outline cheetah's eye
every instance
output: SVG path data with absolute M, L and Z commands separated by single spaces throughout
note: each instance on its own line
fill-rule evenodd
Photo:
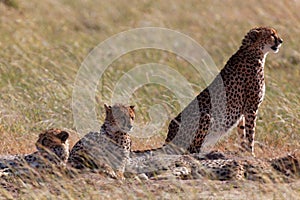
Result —
M 271 36 L 275 43 L 277 43 L 278 38 L 273 34 Z
M 271 35 L 271 39 L 272 37 L 275 41 L 276 37 L 274 33 L 272 34 Z

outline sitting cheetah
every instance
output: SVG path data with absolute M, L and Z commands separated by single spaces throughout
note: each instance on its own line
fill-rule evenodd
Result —
M 37 151 L 33 153 L 25 155 L 0 156 L 0 169 L 2 170 L 14 172 L 19 173 L 24 169 L 28 169 L 30 168 L 39 170 L 48 169 L 46 168 L 52 169 L 52 166 L 63 166 L 66 164 L 69 154 L 69 142 L 68 144 L 69 133 L 58 129 L 50 129 L 40 134 L 38 139 L 35 145 L 36 145 Z
M 97 171 L 102 172 L 114 178 L 122 179 L 124 178 L 123 174 L 126 162 L 129 156 L 131 148 L 131 141 L 130 137 L 128 133 L 132 128 L 132 126 L 135 116 L 134 106 L 126 106 L 119 104 L 115 104 L 117 105 L 111 106 L 104 105 L 106 112 L 106 117 L 104 122 L 101 127 L 100 132 L 91 132 L 86 135 L 75 144 L 70 153 L 70 158 L 69 156 L 68 162 L 71 166 L 78 169 L 82 169 L 86 168 L 93 169 Z
M 264 65 L 266 57 L 269 52 L 277 53 L 283 41 L 273 28 L 263 27 L 251 29 L 242 40 L 242 44 L 237 52 L 230 58 L 225 66 L 210 85 L 204 90 L 176 117 L 169 124 L 167 137 L 165 141 L 165 146 L 171 142 L 175 145 L 191 153 L 196 153 L 202 151 L 214 144 L 227 133 L 238 123 L 238 131 L 242 139 L 242 147 L 254 155 L 254 139 L 256 122 L 258 109 L 263 100 L 265 92 L 264 69 Z

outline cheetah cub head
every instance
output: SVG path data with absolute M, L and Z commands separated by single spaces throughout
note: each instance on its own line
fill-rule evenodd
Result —
M 68 144 L 69 133 L 65 131 L 63 131 L 59 129 L 51 129 L 39 134 L 39 137 L 35 145 L 39 152 L 40 153 L 44 156 L 50 159 L 54 156 L 64 162 L 68 159 L 69 153 L 69 142 Z
M 242 47 L 257 47 L 265 54 L 269 53 L 270 52 L 277 53 L 283 41 L 278 35 L 276 30 L 272 28 L 268 27 L 258 27 L 250 30 L 246 35 L 242 42 Z
M 121 131 L 126 133 L 132 130 L 133 128 L 133 122 L 135 118 L 135 115 L 134 106 L 125 106 L 120 104 L 112 105 L 114 106 L 109 106 L 105 104 L 104 107 L 105 107 L 106 115 L 106 120 L 105 118 L 106 123 L 109 123 L 110 127 L 113 132 Z

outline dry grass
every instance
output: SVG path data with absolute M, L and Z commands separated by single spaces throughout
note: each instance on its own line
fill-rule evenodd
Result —
M 284 44 L 278 54 L 268 56 L 265 69 L 267 85 L 266 96 L 260 110 L 257 126 L 257 141 L 271 147 L 264 150 L 257 148 L 257 155 L 265 157 L 274 156 L 300 147 L 300 84 L 300 58 L 299 45 L 300 22 L 300 1 L 244 1 L 232 0 L 224 2 L 218 1 L 157 1 L 153 0 L 137 1 L 101 1 L 57 0 L 7 1 L 0 1 L 0 132 L 2 136 L 0 147 L 1 154 L 16 153 L 26 153 L 34 151 L 34 142 L 39 131 L 52 127 L 62 127 L 74 130 L 71 104 L 72 100 L 72 90 L 76 75 L 81 63 L 91 49 L 102 41 L 119 32 L 139 27 L 152 26 L 165 27 L 185 33 L 201 44 L 209 53 L 220 69 L 237 49 L 244 34 L 253 26 L 264 25 L 275 27 L 284 40 Z M 165 198 L 241 199 L 242 195 L 256 199 L 264 197 L 272 199 L 294 199 L 300 196 L 299 186 L 285 185 L 277 186 L 273 185 L 263 186 L 252 183 L 238 183 L 237 187 L 229 183 L 210 181 L 175 181 L 139 183 L 132 181 L 121 183 L 116 182 L 110 183 L 96 177 L 94 182 L 85 177 L 78 179 L 50 179 L 44 183 L 35 186 L 20 184 L 21 191 L 17 192 L 19 198 L 29 199 L 59 198 L 75 199 L 82 198 L 126 198 L 130 199 L 147 198 L 154 199 L 158 196 Z M 202 77 L 192 72 L 189 64 L 170 53 L 154 50 L 141 50 L 123 56 L 112 64 L 99 84 L 96 97 L 98 119 L 103 120 L 103 103 L 110 103 L 111 95 L 116 82 L 124 72 L 139 64 L 154 62 L 168 65 L 180 72 L 192 83 L 196 93 L 204 87 Z M 177 101 L 173 99 L 173 94 L 162 87 L 150 85 L 139 89 L 131 100 L 138 107 L 137 122 L 141 126 L 150 120 L 147 110 L 152 105 L 162 103 L 168 104 L 169 117 L 174 117 L 180 110 Z M 134 149 L 160 145 L 164 139 L 165 129 L 160 136 L 144 139 L 134 139 Z M 221 148 L 235 149 L 230 143 L 223 142 L 217 145 Z M 12 195 L 1 189 L 0 193 L 4 199 Z M 232 134 L 229 138 L 230 142 L 237 143 L 236 135 Z M 72 144 L 79 138 L 75 133 L 72 137 Z

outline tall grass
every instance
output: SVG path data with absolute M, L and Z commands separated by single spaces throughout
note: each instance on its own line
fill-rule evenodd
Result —
M 139 1 L 91 1 L 68 0 L 16 1 L 0 1 L 0 130 L 2 138 L 0 142 L 0 150 L 1 154 L 16 153 L 26 153 L 34 151 L 34 143 L 40 131 L 52 127 L 62 127 L 74 130 L 72 111 L 72 91 L 77 72 L 81 63 L 91 50 L 102 41 L 113 35 L 133 28 L 151 26 L 164 27 L 185 33 L 202 45 L 210 54 L 217 66 L 221 69 L 229 57 L 237 50 L 245 33 L 252 27 L 262 25 L 271 26 L 277 29 L 284 42 L 279 54 L 270 54 L 267 59 L 265 72 L 267 86 L 265 100 L 260 108 L 257 126 L 257 141 L 271 148 L 267 150 L 257 149 L 259 156 L 273 156 L 299 147 L 300 143 L 300 84 L 300 54 L 299 50 L 300 16 L 300 2 L 287 0 L 277 1 L 240 1 L 236 0 L 224 1 L 157 1 L 153 0 Z M 157 194 L 169 198 L 184 194 L 190 195 L 189 198 L 198 198 L 200 194 L 205 194 L 204 199 L 211 194 L 224 194 L 217 191 L 222 184 L 208 181 L 207 183 L 195 182 L 166 183 L 143 184 L 129 181 L 124 185 L 117 183 L 109 184 L 102 180 L 92 183 L 83 178 L 79 180 L 48 180 L 51 187 L 57 186 L 62 194 L 61 198 L 88 198 L 109 196 L 124 199 L 124 192 L 130 199 L 146 197 L 155 199 Z M 170 53 L 156 50 L 142 50 L 127 54 L 115 61 L 105 73 L 96 93 L 96 108 L 99 121 L 104 120 L 103 103 L 110 103 L 112 92 L 117 80 L 127 71 L 137 64 L 150 63 L 159 63 L 168 65 L 177 70 L 191 82 L 196 94 L 205 87 L 203 76 L 192 73 L 190 64 Z M 155 103 L 166 102 L 170 105 L 168 112 L 170 118 L 175 116 L 180 110 L 178 103 L 171 92 L 163 87 L 155 85 L 147 85 L 135 92 L 132 103 L 137 105 L 137 123 L 144 125 L 150 120 L 148 108 Z M 166 124 L 160 135 L 142 140 L 134 138 L 133 148 L 142 148 L 161 145 L 166 133 Z M 41 186 L 34 188 L 25 186 L 23 196 L 38 199 L 45 195 L 56 194 L 51 191 L 44 192 L 49 186 Z M 263 189 L 256 185 L 245 183 L 247 188 L 260 191 L 267 190 L 270 197 L 284 198 L 271 188 Z M 220 148 L 232 148 L 230 143 L 221 141 Z M 234 133 L 227 139 L 234 143 L 238 142 Z M 290 195 L 299 194 L 299 189 L 289 189 Z M 72 137 L 72 144 L 79 138 L 75 133 Z M 241 186 L 236 192 L 247 192 Z M 232 189 L 228 189 L 227 195 L 233 195 Z M 76 187 L 79 183 L 85 186 Z M 217 183 L 216 190 L 212 188 Z M 255 199 L 257 194 L 252 193 Z

